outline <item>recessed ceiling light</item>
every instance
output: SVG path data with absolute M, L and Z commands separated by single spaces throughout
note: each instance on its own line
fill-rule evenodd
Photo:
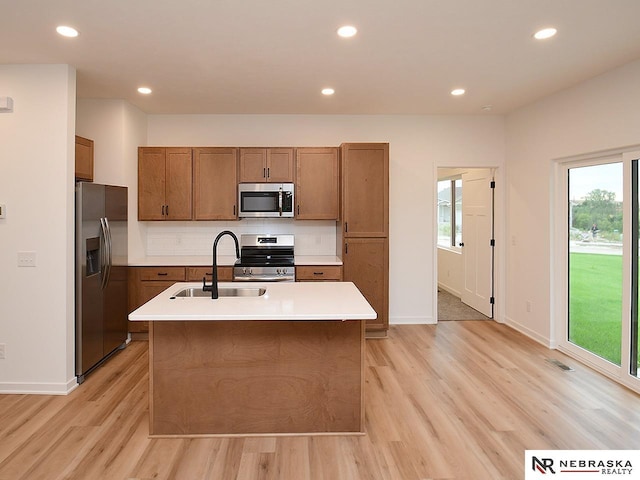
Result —
M 336 91 L 332 88 L 323 88 L 321 92 L 323 95 L 328 96 L 333 95 L 335 92 Z
M 71 27 L 67 26 L 58 26 L 56 29 L 57 33 L 58 33 L 63 36 L 68 37 L 77 37 L 79 33 L 78 32 L 77 30 Z
M 456 88 L 458 89 L 455 89 L 450 92 L 452 94 L 450 95 L 459 96 L 465 94 L 465 89 L 460 88 Z
M 137 90 L 139 93 L 147 95 L 152 93 L 152 91 L 150 88 L 146 87 L 139 87 Z
M 341 27 L 337 30 L 338 35 L 344 38 L 347 38 L 352 37 L 356 35 L 357 31 L 356 27 L 350 25 L 346 25 Z
M 549 28 L 545 28 L 538 31 L 534 34 L 534 38 L 539 39 L 537 40 L 547 39 L 553 37 L 557 32 L 556 28 L 550 27 Z

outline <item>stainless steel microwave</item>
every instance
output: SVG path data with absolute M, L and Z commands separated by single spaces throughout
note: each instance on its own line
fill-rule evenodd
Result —
M 274 183 L 242 183 L 238 185 L 239 205 L 239 218 L 253 218 L 257 217 L 264 218 L 292 218 L 294 215 L 294 183 L 288 183 L 278 184 Z

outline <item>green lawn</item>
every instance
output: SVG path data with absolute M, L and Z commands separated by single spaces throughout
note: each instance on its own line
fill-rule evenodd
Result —
M 621 327 L 622 293 L 622 256 L 578 253 L 571 253 L 569 263 L 570 276 L 569 335 L 570 341 L 618 365 L 621 365 Z

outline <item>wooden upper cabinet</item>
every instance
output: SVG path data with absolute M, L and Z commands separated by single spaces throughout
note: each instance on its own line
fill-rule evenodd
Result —
M 167 148 L 166 157 L 166 220 L 188 220 L 192 219 L 192 178 L 193 174 L 192 153 L 191 148 Z
M 165 189 L 166 169 L 166 149 L 158 147 L 140 147 L 138 150 L 138 220 L 164 220 Z
M 267 151 L 267 182 L 273 182 L 292 183 L 294 180 L 294 148 L 269 148 Z
M 84 181 L 93 182 L 94 172 L 94 142 L 92 140 L 75 135 L 75 179 L 79 181 Z
M 339 218 L 339 148 L 297 148 L 296 153 L 296 187 L 295 191 L 296 211 L 296 218 L 300 220 L 335 220 Z
M 239 167 L 240 183 L 246 183 L 250 182 L 263 183 L 267 182 L 276 183 L 289 183 L 293 182 L 294 170 L 294 148 L 240 148 L 240 154 Z
M 193 148 L 194 166 L 194 220 L 237 220 L 237 214 L 238 152 L 238 148 Z
M 151 147 L 139 147 L 138 154 L 138 220 L 192 220 L 192 186 L 193 166 L 191 148 Z
M 239 167 L 240 177 L 240 182 L 266 182 L 266 149 L 250 148 L 240 148 L 240 155 Z
M 350 143 L 341 145 L 342 153 L 341 157 L 342 165 L 342 215 L 343 234 L 347 237 L 388 237 L 388 222 L 389 148 L 388 143 L 376 143 L 372 144 L 358 143 Z

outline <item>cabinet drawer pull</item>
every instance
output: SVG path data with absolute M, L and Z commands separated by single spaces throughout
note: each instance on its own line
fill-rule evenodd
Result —
M 313 272 L 314 275 L 324 275 L 324 272 Z
M 166 276 L 169 274 L 166 272 L 158 272 L 157 275 L 160 276 Z

